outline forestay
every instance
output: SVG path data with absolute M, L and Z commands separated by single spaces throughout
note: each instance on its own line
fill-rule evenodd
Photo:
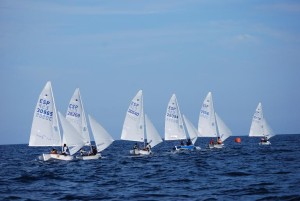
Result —
M 175 94 L 173 94 L 168 104 L 166 113 L 165 118 L 165 140 L 175 140 L 186 139 L 186 134 L 184 129 L 183 122 L 179 107 Z
M 147 142 L 151 145 L 152 148 L 158 144 L 162 142 L 162 140 L 158 132 L 146 114 L 145 116 L 146 133 Z
M 76 88 L 76 89 L 69 103 L 68 110 L 67 108 L 66 118 L 83 137 L 85 144 L 86 145 L 90 145 L 90 138 L 88 129 L 87 125 L 86 116 L 84 110 L 83 104 L 80 93 L 79 88 Z
M 42 91 L 39 97 L 35 108 L 32 125 L 29 142 L 29 146 L 61 146 L 61 138 L 56 109 L 55 104 L 51 83 L 52 82 L 48 81 Z
M 212 95 L 210 91 L 203 102 L 200 112 L 198 126 L 199 137 L 217 137 L 217 131 L 215 113 L 213 103 Z
M 97 151 L 100 152 L 107 148 L 114 140 L 113 139 L 105 129 L 93 118 L 89 115 L 89 120 L 92 131 L 97 148 Z
M 143 94 L 141 89 L 132 100 L 128 109 L 126 115 L 124 122 L 121 137 L 122 141 L 123 140 L 135 141 L 144 142 L 144 122 L 143 101 Z

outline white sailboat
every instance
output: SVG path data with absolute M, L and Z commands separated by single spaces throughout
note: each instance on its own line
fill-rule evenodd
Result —
M 121 140 L 125 140 L 139 142 L 145 142 L 145 131 L 146 133 L 147 142 L 153 149 L 153 147 L 162 142 L 162 140 L 160 136 L 151 121 L 146 114 L 145 116 L 144 114 L 143 103 L 143 94 L 141 89 L 132 100 L 126 113 L 126 115 L 123 126 L 121 136 Z M 152 153 L 150 148 L 150 150 L 133 149 L 129 153 L 136 155 L 148 155 Z
M 112 137 L 108 133 L 96 120 L 89 116 L 90 124 L 96 145 L 97 153 L 93 153 L 89 132 L 83 103 L 80 92 L 79 88 L 76 88 L 72 97 L 69 103 L 66 115 L 66 119 L 71 123 L 78 133 L 80 133 L 82 141 L 81 144 L 74 146 L 72 149 L 75 153 L 84 146 L 90 146 L 91 150 L 90 154 L 85 155 L 81 156 L 77 156 L 76 158 L 84 160 L 99 159 L 101 156 L 100 152 L 109 146 L 113 141 Z
M 100 152 L 104 150 L 109 146 L 111 145 L 114 140 L 111 136 L 95 119 L 89 115 L 89 120 L 92 131 L 92 133 L 94 137 L 95 142 L 97 151 L 97 154 L 93 155 L 80 156 L 76 157 L 79 159 L 86 160 L 99 159 L 101 156 Z
M 173 94 L 168 104 L 166 113 L 165 118 L 165 139 L 166 141 L 173 140 L 179 140 L 182 142 L 180 146 L 175 146 L 174 149 L 177 150 L 187 150 L 200 149 L 200 147 L 195 147 L 194 144 L 196 142 L 198 134 L 194 132 L 196 130 L 190 121 L 184 116 L 184 121 L 183 119 L 180 111 L 178 102 L 175 94 Z M 184 122 L 187 127 L 191 143 L 186 145 L 183 144 L 183 140 L 187 139 L 186 131 L 185 133 Z
M 249 134 L 249 137 L 263 137 L 263 138 L 259 144 L 262 145 L 270 145 L 269 139 L 275 135 L 274 133 L 268 124 L 263 114 L 262 105 L 263 104 L 259 103 L 253 116 Z
M 29 142 L 29 146 L 40 146 L 51 147 L 62 146 L 62 142 L 58 118 L 52 89 L 51 83 L 52 82 L 48 81 L 39 96 L 35 109 L 33 117 L 32 125 Z M 42 154 L 41 159 L 45 161 L 52 159 L 68 160 L 72 160 L 73 156 L 68 155 L 52 154 Z M 67 123 L 63 125 L 63 130 L 69 124 Z
M 209 92 L 203 102 L 200 112 L 198 126 L 199 137 L 210 137 L 214 138 L 215 137 L 220 138 L 221 142 L 217 143 L 213 143 L 212 140 L 208 147 L 210 148 L 221 148 L 225 145 L 223 143 L 230 135 L 231 137 L 232 133 L 230 130 L 222 120 L 215 112 L 214 109 L 213 101 L 211 92 Z

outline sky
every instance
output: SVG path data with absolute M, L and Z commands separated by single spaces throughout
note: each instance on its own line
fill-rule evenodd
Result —
M 265 117 L 276 134 L 300 134 L 300 19 L 300 2 L 288 0 L 223 0 L 163 0 L 124 0 L 120 1 L 102 0 L 69 1 L 53 0 L 38 1 L 34 0 L 0 0 L 0 87 L 1 93 L 0 144 L 28 144 L 34 110 L 40 93 L 47 81 L 51 81 L 57 109 L 64 114 L 75 89 L 79 86 L 86 114 L 91 114 L 116 140 L 120 138 L 123 123 L 130 101 L 141 88 L 144 95 L 144 111 L 150 118 L 162 137 L 164 133 L 164 118 L 168 102 L 174 92 L 176 94 L 181 112 L 197 127 L 200 109 L 203 101 L 208 92 L 212 92 L 215 110 L 236 136 L 248 135 L 252 117 L 259 102 L 262 102 Z

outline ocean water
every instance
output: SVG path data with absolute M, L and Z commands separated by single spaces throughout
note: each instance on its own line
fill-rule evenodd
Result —
M 300 200 L 300 135 L 278 135 L 271 139 L 272 146 L 258 146 L 258 138 L 241 137 L 242 144 L 234 143 L 234 136 L 225 141 L 226 148 L 218 150 L 209 150 L 204 147 L 209 142 L 209 138 L 199 138 L 196 144 L 201 146 L 202 150 L 185 153 L 174 153 L 170 151 L 175 142 L 164 142 L 152 149 L 155 153 L 151 156 L 133 157 L 129 155 L 129 150 L 135 143 L 126 141 L 115 141 L 109 148 L 102 152 L 103 158 L 99 160 L 83 161 L 53 161 L 45 162 L 37 160 L 40 153 L 48 153 L 51 148 L 43 147 L 29 147 L 25 145 L 0 145 L 0 200 L 273 200 Z

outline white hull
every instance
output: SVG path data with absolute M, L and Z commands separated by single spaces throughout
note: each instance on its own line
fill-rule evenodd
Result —
M 95 160 L 101 158 L 101 154 L 99 153 L 95 154 L 97 155 L 83 156 L 76 156 L 77 159 L 84 160 Z
M 268 141 L 266 142 L 260 142 L 259 145 L 270 145 L 272 144 Z
M 134 149 L 136 150 L 130 150 L 130 154 L 137 155 L 149 155 L 153 152 L 144 150 L 140 150 Z
M 70 155 L 66 155 L 54 154 L 43 154 L 41 158 L 41 160 L 45 161 L 52 160 L 61 160 L 70 161 L 74 159 L 74 157 Z
M 224 147 L 224 144 L 209 144 L 209 148 L 211 149 L 215 148 L 220 149 Z

